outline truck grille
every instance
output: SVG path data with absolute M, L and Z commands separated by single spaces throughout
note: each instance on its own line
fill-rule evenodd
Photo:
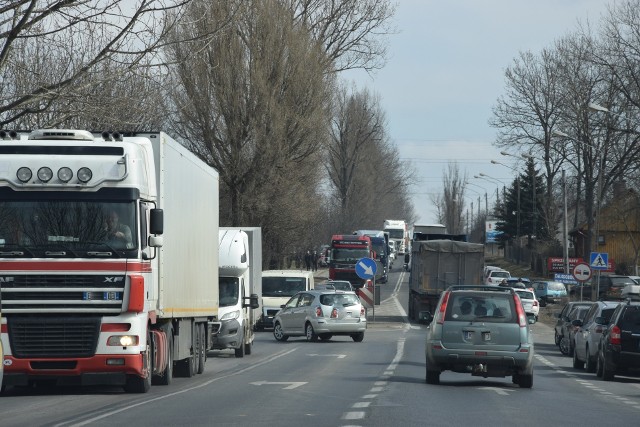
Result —
M 94 275 L 74 275 L 68 274 L 52 275 L 37 275 L 27 274 L 13 276 L 4 280 L 0 287 L 1 308 L 4 314 L 19 313 L 93 313 L 116 314 L 122 312 L 126 280 L 124 275 L 118 276 Z
M 100 330 L 100 317 L 20 317 L 13 316 L 8 318 L 9 339 L 14 356 L 18 358 L 33 357 L 89 357 L 94 355 Z

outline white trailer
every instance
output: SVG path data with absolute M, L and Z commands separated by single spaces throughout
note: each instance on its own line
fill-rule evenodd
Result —
M 4 318 L 0 336 L 5 352 L 5 385 L 25 385 L 54 379 L 61 383 L 122 385 L 128 392 L 147 392 L 152 384 L 169 384 L 174 373 L 188 377 L 204 371 L 209 323 L 218 315 L 218 252 L 219 174 L 165 133 L 143 133 L 127 136 L 116 133 L 53 129 L 36 131 L 26 134 L 0 132 L 0 217 L 0 277 L 4 278 L 0 291 Z
M 212 350 L 234 349 L 236 357 L 242 357 L 246 354 L 251 354 L 255 327 L 260 317 L 259 300 L 262 293 L 262 243 L 260 227 L 221 227 L 219 233 L 219 308 L 217 321 L 212 322 Z
M 395 243 L 396 255 L 401 256 L 410 251 L 409 246 L 410 245 L 407 225 L 404 220 L 384 220 L 383 230 L 389 234 L 389 240 L 393 240 Z

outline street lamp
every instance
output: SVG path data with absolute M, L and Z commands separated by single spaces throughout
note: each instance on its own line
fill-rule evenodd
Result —
M 538 212 L 536 200 L 537 194 L 537 189 L 535 173 L 531 172 L 532 196 L 532 208 L 531 212 L 532 218 L 531 224 L 532 226 L 531 234 L 531 238 L 537 235 L 537 222 Z M 514 157 L 518 158 L 521 157 L 528 160 L 533 160 L 536 158 L 530 154 L 522 153 L 519 157 L 506 151 L 501 151 L 500 154 L 506 156 Z

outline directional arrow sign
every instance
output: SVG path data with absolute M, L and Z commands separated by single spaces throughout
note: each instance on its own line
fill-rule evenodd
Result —
M 355 268 L 357 276 L 363 279 L 370 279 L 374 277 L 376 273 L 376 264 L 374 259 L 365 257 L 360 259 L 356 264 Z
M 285 387 L 282 388 L 286 390 L 289 389 L 294 389 L 303 385 L 307 384 L 307 382 L 275 382 L 260 381 L 256 382 L 253 382 L 249 384 L 260 386 L 263 385 L 288 385 Z

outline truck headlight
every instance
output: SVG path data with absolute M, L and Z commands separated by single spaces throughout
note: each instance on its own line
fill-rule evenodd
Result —
M 131 346 L 138 345 L 139 337 L 134 335 L 121 335 L 116 336 L 110 336 L 107 340 L 107 346 L 119 346 L 126 347 Z
M 230 320 L 239 318 L 240 314 L 240 310 L 237 310 L 227 313 L 221 317 L 221 321 Z

